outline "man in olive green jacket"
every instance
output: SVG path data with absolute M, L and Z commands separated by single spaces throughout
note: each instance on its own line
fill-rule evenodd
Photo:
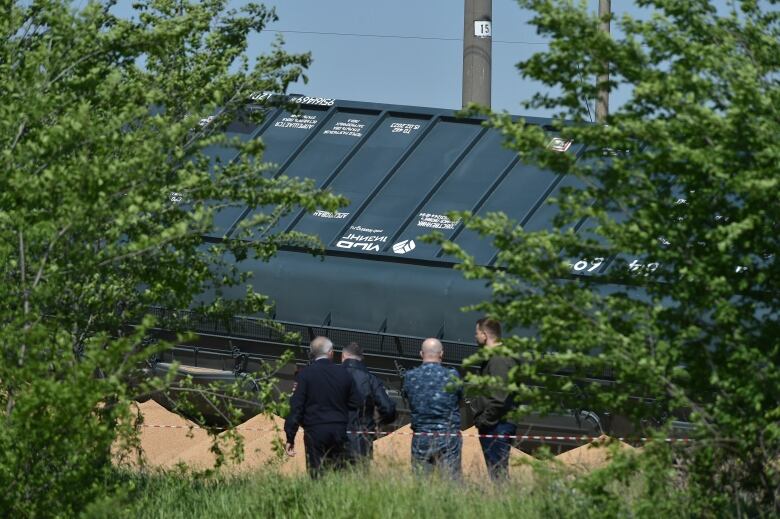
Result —
M 514 436 L 516 432 L 516 425 L 507 421 L 506 416 L 512 408 L 512 401 L 507 392 L 500 390 L 492 390 L 489 394 L 479 396 L 472 401 L 471 408 L 474 414 L 475 423 L 480 435 L 480 442 L 491 479 L 496 480 L 505 479 L 508 475 L 508 463 L 512 439 L 505 436 Z M 475 339 L 482 348 L 495 348 L 501 344 L 501 326 L 497 321 L 487 318 L 482 318 L 476 322 Z M 505 356 L 494 355 L 482 364 L 480 375 L 496 377 L 506 382 L 508 378 L 509 371 L 515 366 L 515 360 Z M 500 437 L 484 437 L 483 435 L 496 436 Z

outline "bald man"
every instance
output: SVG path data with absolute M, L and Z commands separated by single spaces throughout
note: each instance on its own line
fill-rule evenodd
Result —
M 459 373 L 455 369 L 442 367 L 443 347 L 439 339 L 429 338 L 422 342 L 421 351 L 422 365 L 407 372 L 404 378 L 403 392 L 410 405 L 413 432 L 418 433 L 413 437 L 411 451 L 413 468 L 417 471 L 430 474 L 436 468 L 443 474 L 456 479 L 460 477 L 462 440 L 460 433 L 460 413 L 459 406 L 463 396 Z
M 296 456 L 294 440 L 299 427 L 304 426 L 304 440 L 307 468 L 311 476 L 317 478 L 325 468 L 344 468 L 349 458 L 347 427 L 350 411 L 356 411 L 362 403 L 357 387 L 349 373 L 340 366 L 332 363 L 333 353 L 333 344 L 327 337 L 315 337 L 310 344 L 310 356 L 312 363 L 298 374 L 295 389 L 290 401 L 290 411 L 284 426 L 287 439 L 286 451 L 289 456 Z

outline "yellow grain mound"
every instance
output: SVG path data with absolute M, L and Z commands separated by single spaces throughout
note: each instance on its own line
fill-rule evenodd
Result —
M 533 478 L 533 467 L 527 463 L 534 460 L 533 456 L 513 447 L 512 447 L 510 452 L 509 465 L 509 475 L 510 479 L 527 483 L 531 483 Z
M 463 431 L 462 460 L 462 468 L 463 476 L 468 480 L 477 482 L 482 481 L 486 481 L 488 477 L 487 468 L 482 451 L 476 427 L 472 427 Z
M 571 450 L 556 456 L 555 459 L 572 468 L 580 470 L 593 470 L 602 467 L 608 464 L 612 456 L 611 451 L 612 445 L 616 443 L 618 450 L 624 451 L 626 450 L 635 451 L 634 447 L 618 440 L 610 440 L 607 436 L 603 436 L 593 442 Z
M 407 424 L 396 431 L 386 436 L 380 438 L 374 441 L 374 466 L 380 470 L 395 469 L 400 469 L 411 470 L 411 445 L 412 437 L 410 433 L 412 432 L 411 425 Z
M 195 424 L 175 413 L 169 411 L 152 399 L 145 402 L 133 404 L 133 413 L 140 416 L 143 421 L 139 433 L 142 459 L 145 463 L 153 467 L 168 467 L 173 466 L 169 461 L 172 454 L 182 451 L 198 444 L 208 437 L 205 430 L 196 428 Z M 117 462 L 133 466 L 138 466 L 137 457 L 133 456 L 129 459 L 122 459 Z
M 246 471 L 254 471 L 271 468 L 277 469 L 286 474 L 296 474 L 305 472 L 305 460 L 302 430 L 296 436 L 296 456 L 290 457 L 284 455 L 280 456 L 274 448 L 275 442 L 283 446 L 285 438 L 283 430 L 284 420 L 278 417 L 260 414 L 238 426 L 236 430 L 243 439 L 243 461 L 239 464 L 234 463 L 231 457 L 231 450 L 235 445 L 224 432 L 219 435 L 220 447 L 226 455 L 226 466 L 227 470 Z M 212 450 L 213 438 L 206 438 L 201 441 L 185 449 L 173 452 L 167 462 L 173 465 L 181 463 L 193 468 L 202 469 L 213 467 L 217 459 Z

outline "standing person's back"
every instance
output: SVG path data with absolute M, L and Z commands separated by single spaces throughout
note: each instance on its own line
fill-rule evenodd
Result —
M 324 337 L 315 337 L 310 346 L 314 362 L 299 373 L 296 383 L 296 387 L 290 402 L 291 410 L 285 422 L 285 431 L 287 438 L 287 455 L 295 456 L 294 439 L 299 427 L 303 425 L 307 467 L 312 476 L 317 476 L 325 466 L 343 467 L 348 457 L 348 441 L 346 433 L 350 410 L 356 409 L 361 403 L 353 380 L 343 368 L 332 363 L 333 349 L 332 341 Z
M 427 339 L 422 343 L 421 354 L 423 364 L 419 367 L 408 371 L 404 378 L 403 391 L 409 402 L 412 420 L 412 428 L 415 433 L 435 433 L 430 435 L 424 434 L 414 436 L 412 442 L 412 462 L 416 469 L 428 472 L 436 467 L 454 477 L 460 476 L 462 439 L 460 435 L 460 416 L 459 405 L 462 398 L 462 388 L 458 387 L 454 390 L 447 390 L 460 380 L 457 370 L 440 365 L 444 349 L 438 339 Z
M 351 460 L 371 459 L 373 452 L 373 441 L 377 425 L 374 419 L 375 410 L 377 411 L 382 422 L 386 423 L 394 420 L 396 415 L 395 405 L 386 392 L 384 385 L 380 379 L 368 371 L 363 362 L 363 349 L 355 341 L 342 349 L 342 365 L 354 380 L 358 392 L 360 396 L 361 404 L 358 409 L 350 410 L 348 429 Z

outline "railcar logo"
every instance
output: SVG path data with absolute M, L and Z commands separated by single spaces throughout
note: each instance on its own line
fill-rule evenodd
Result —
M 368 252 L 379 252 L 380 250 L 379 242 L 386 242 L 388 236 L 376 235 L 367 235 L 351 233 L 342 237 L 336 244 L 336 247 L 348 249 L 359 249 Z
M 393 252 L 397 254 L 405 254 L 415 249 L 416 245 L 413 240 L 402 240 L 392 246 Z
M 562 138 L 558 137 L 554 137 L 548 144 L 548 148 L 553 151 L 560 152 L 566 152 L 571 146 L 573 142 L 572 140 L 566 140 Z

